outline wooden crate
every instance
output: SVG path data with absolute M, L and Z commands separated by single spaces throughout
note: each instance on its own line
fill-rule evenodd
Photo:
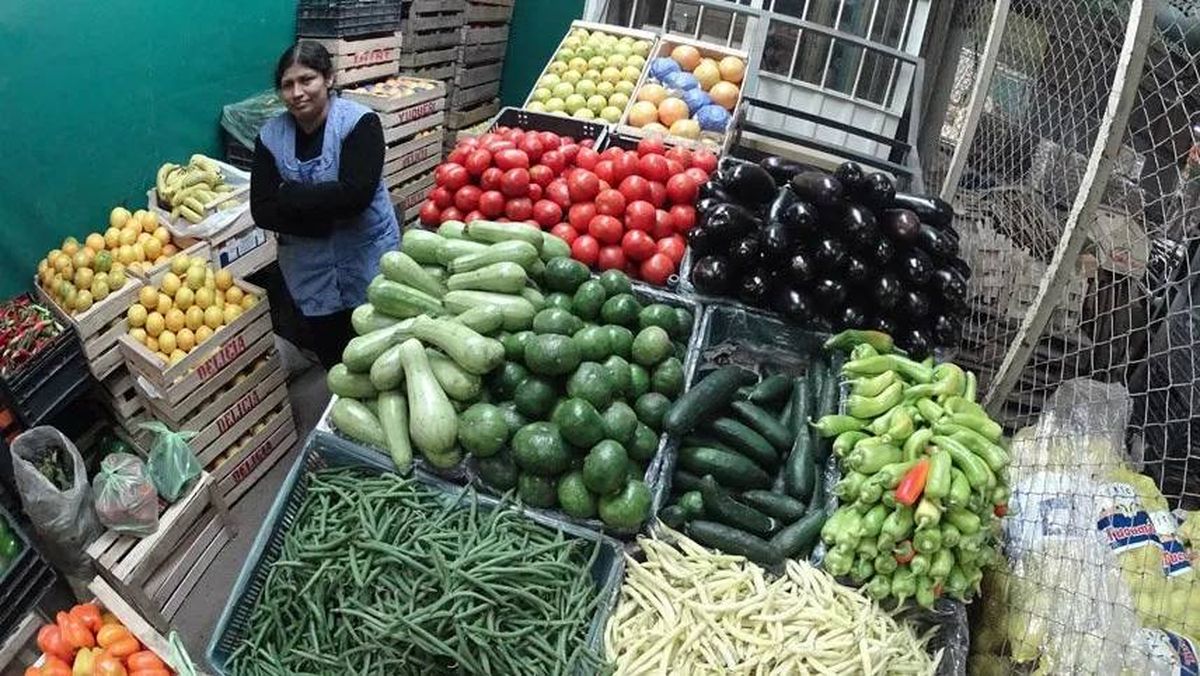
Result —
M 209 470 L 216 480 L 218 490 L 231 505 L 241 497 L 273 466 L 295 446 L 298 436 L 290 404 L 285 397 L 281 403 L 270 409 L 265 403 L 255 413 L 252 426 L 247 426 L 251 435 L 209 463 Z M 261 422 L 261 427 L 254 431 Z
M 384 136 L 385 144 L 392 146 L 408 141 L 421 132 L 438 126 L 443 123 L 446 102 L 445 98 L 438 98 L 395 113 L 380 113 L 381 120 L 384 124 Z M 385 151 L 385 162 L 395 158 L 393 148 L 389 147 Z M 387 157 L 390 152 L 394 154 L 392 158 Z
M 36 644 L 36 636 L 42 625 L 49 623 L 53 620 L 44 617 L 35 610 L 31 610 L 18 623 L 0 645 L 0 674 L 9 675 L 23 674 L 24 668 L 34 664 L 41 657 L 41 651 Z
M 405 33 L 404 52 L 421 52 L 448 48 L 453 49 L 458 46 L 461 29 L 461 21 L 456 25 L 451 27 L 428 30 L 416 30 Z
M 450 3 L 422 3 L 411 5 L 408 15 L 401 23 L 401 30 L 406 40 L 419 32 L 449 29 L 457 29 L 463 25 L 465 15 L 462 6 Z
M 427 171 L 432 171 L 440 161 L 442 156 L 442 134 L 435 128 L 429 133 L 418 136 L 411 141 L 398 146 L 395 159 L 386 161 L 383 168 L 383 181 L 386 187 L 390 189 L 405 183 Z
M 507 42 L 500 42 L 491 44 L 474 45 L 469 48 L 464 46 L 459 48 L 458 63 L 468 65 L 487 63 L 502 61 L 505 57 L 507 49 Z
M 131 305 L 135 303 L 141 288 L 146 282 L 130 275 L 124 286 L 93 306 L 83 313 L 71 315 L 61 308 L 35 280 L 34 286 L 39 302 L 51 310 L 64 326 L 70 326 L 79 338 L 82 350 L 92 373 L 98 380 L 102 380 L 114 372 L 122 363 L 121 356 L 117 348 L 118 339 L 127 331 L 126 313 Z
M 659 36 L 653 32 L 605 24 L 577 20 L 572 22 L 559 44 L 555 49 L 546 65 L 539 74 L 522 108 L 528 108 L 532 100 L 533 92 L 537 87 L 536 83 L 541 82 L 543 77 L 549 73 L 550 66 L 563 47 L 565 42 L 576 29 L 585 29 L 592 32 L 599 32 L 620 37 L 627 36 L 637 40 L 647 40 L 651 45 L 649 54 L 654 54 Z M 643 67 L 638 84 L 646 77 L 650 60 Z M 623 116 L 636 100 L 632 95 Z
M 412 67 L 400 67 L 400 74 L 418 78 L 445 82 L 452 81 L 457 68 L 457 63 L 453 60 L 446 62 L 433 63 L 428 65 Z
M 509 25 L 492 26 L 488 25 L 467 25 L 462 28 L 461 46 L 472 49 L 478 46 L 507 42 L 509 31 Z
M 399 65 L 399 57 L 401 46 L 401 36 L 397 33 L 391 35 L 361 39 L 341 38 L 323 38 L 313 40 L 326 47 L 333 58 L 334 84 L 339 88 L 358 83 L 382 78 L 396 73 Z
M 121 419 L 129 419 L 134 417 L 145 407 L 140 398 L 133 378 L 127 369 L 121 367 L 107 377 L 102 383 L 101 396 L 112 412 Z
M 462 129 L 482 122 L 496 115 L 500 108 L 498 98 L 475 105 L 470 108 L 454 111 L 447 118 L 447 127 L 451 129 Z
M 181 602 L 221 548 L 231 538 L 233 530 L 226 503 L 217 488 L 217 481 L 211 474 L 203 473 L 188 493 L 160 513 L 158 528 L 152 535 L 140 538 L 107 530 L 88 547 L 87 554 L 92 560 L 100 577 L 141 612 L 150 624 L 164 632 L 178 607 L 168 609 L 166 601 L 177 596 Z
M 163 633 L 169 633 L 167 629 L 158 630 L 108 582 L 102 576 L 96 576 L 88 585 L 88 589 L 94 597 L 93 601 L 100 606 L 102 610 L 115 616 L 145 647 L 156 655 L 176 673 L 181 673 L 186 665 L 178 663 L 173 656 L 183 647 L 178 645 L 173 646 Z M 184 651 L 183 656 L 194 667 L 196 662 Z M 206 672 L 195 669 L 196 676 L 207 676 Z
M 434 108 L 430 106 L 419 107 L 423 104 L 445 97 L 445 85 L 441 82 L 401 75 L 382 82 L 370 84 L 343 92 L 344 97 L 362 104 L 379 113 L 395 113 L 400 115 L 401 119 L 393 121 L 393 124 L 408 122 L 433 112 Z M 384 122 L 383 127 L 390 126 Z
M 488 4 L 473 2 L 469 2 L 465 14 L 465 24 L 479 24 L 510 23 L 513 11 L 513 4 Z
M 501 82 L 498 80 L 490 82 L 486 82 L 475 86 L 456 88 L 450 103 L 450 109 L 455 110 L 471 107 L 477 104 L 491 100 L 499 95 Z
M 277 357 L 270 367 L 257 369 L 258 373 L 253 380 L 247 380 L 237 384 L 222 394 L 217 401 L 200 409 L 197 413 L 198 417 L 203 416 L 203 420 L 186 423 L 183 428 L 198 433 L 188 443 L 203 464 L 207 464 L 231 448 L 248 429 L 258 422 L 256 415 L 263 414 L 287 401 L 286 371 L 281 368 Z
M 399 59 L 400 69 L 407 69 L 417 68 L 441 63 L 454 62 L 459 50 L 457 45 L 419 51 L 410 50 L 407 44 L 401 54 Z
M 425 199 L 434 185 L 434 177 L 431 173 L 416 177 L 403 184 L 392 189 L 390 194 L 397 211 L 397 217 L 402 227 L 416 218 Z
M 491 82 L 496 82 L 500 80 L 503 67 L 503 62 L 492 62 L 478 65 L 460 65 L 455 74 L 454 79 L 456 88 L 467 88 Z
M 210 258 L 214 267 L 228 269 L 235 278 L 243 278 L 260 270 L 277 258 L 277 238 L 275 233 L 261 229 L 250 223 L 247 227 L 239 229 L 230 228 L 220 233 L 210 241 Z

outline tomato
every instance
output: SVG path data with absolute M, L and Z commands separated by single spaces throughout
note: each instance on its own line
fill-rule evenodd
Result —
M 489 143 L 504 139 L 497 133 L 493 132 L 489 132 L 476 137 L 478 146 L 485 146 Z
M 580 148 L 578 145 L 565 139 L 563 143 L 560 147 L 559 150 L 568 165 L 575 162 L 576 156 Z
M 530 179 L 537 184 L 544 187 L 550 183 L 554 179 L 555 173 L 553 169 L 543 164 L 538 164 L 529 169 Z
M 581 146 L 591 148 L 595 147 L 595 139 L 584 139 L 579 142 Z
M 479 203 L 479 198 L 483 191 L 479 187 L 472 185 L 466 185 L 459 189 L 454 196 L 454 206 L 462 212 L 469 212 L 476 209 Z
M 533 210 L 533 205 L 531 201 L 528 197 L 517 197 L 519 198 L 510 199 L 505 206 L 504 212 L 507 217 L 515 221 L 522 221 L 531 218 Z
M 419 212 L 419 219 L 425 225 L 430 226 L 439 224 L 441 221 L 441 209 L 431 200 L 427 199 L 423 204 Z
M 674 160 L 684 167 L 690 166 L 691 162 L 691 153 L 688 149 L 681 146 L 675 146 L 665 151 L 665 156 L 669 160 Z
M 546 151 L 541 157 L 540 160 L 542 164 L 550 168 L 554 175 L 558 175 L 562 173 L 566 166 L 567 161 L 563 153 L 557 150 Z
M 545 187 L 545 197 L 556 203 L 561 207 L 566 208 L 570 206 L 572 202 L 569 189 L 566 181 L 560 178 L 554 180 Z
M 471 152 L 467 157 L 464 165 L 468 171 L 473 176 L 480 176 L 485 170 L 491 166 L 492 159 L 492 155 L 487 149 L 478 149 Z
M 610 184 L 614 183 L 614 163 L 610 160 L 604 159 L 596 163 L 594 171 L 599 179 Z
M 667 255 L 677 266 L 684 256 L 686 248 L 686 241 L 682 235 L 677 234 L 660 240 L 656 243 L 656 252 Z
M 684 174 L 680 173 L 672 176 L 666 183 L 667 198 L 674 204 L 679 205 L 691 205 L 696 201 L 699 186 L 691 178 Z
M 592 201 L 598 194 L 600 189 L 599 180 L 593 172 L 589 171 L 581 170 L 573 173 L 567 179 L 567 184 L 569 191 L 569 197 L 572 202 Z
M 471 154 L 472 148 L 462 145 L 458 145 L 447 156 L 446 161 L 451 163 L 464 164 L 467 157 Z
M 482 193 L 479 199 L 478 209 L 486 218 L 494 218 L 499 216 L 504 213 L 505 199 L 502 193 L 496 190 L 489 190 Z
M 442 172 L 440 179 L 435 176 L 435 181 L 440 185 L 453 193 L 470 181 L 470 174 L 463 166 L 451 163 L 447 163 L 440 166 L 438 170 Z
M 650 234 L 655 240 L 659 240 L 675 234 L 674 222 L 668 211 L 660 209 L 656 209 L 655 216 L 655 222 Z
M 528 187 L 527 195 L 531 200 L 535 202 L 543 198 L 544 188 L 536 183 L 530 183 Z
M 667 161 L 668 175 L 673 177 L 675 175 L 683 173 L 685 167 L 686 166 L 673 159 L 668 158 Z
M 692 159 L 691 166 L 699 168 L 710 174 L 717 169 L 717 157 L 712 151 L 702 148 L 695 150 L 692 154 Z
M 522 138 L 517 142 L 519 149 L 525 152 L 530 162 L 538 162 L 544 151 L 544 146 L 535 134 L 524 134 Z
M 512 150 L 516 149 L 516 144 L 506 139 L 498 139 L 482 145 L 482 147 L 490 151 L 494 156 L 498 153 L 505 150 Z
M 617 269 L 624 269 L 627 263 L 625 255 L 620 246 L 613 246 L 609 245 L 601 248 L 598 254 L 597 263 L 598 267 L 602 270 Z
M 639 174 L 648 180 L 661 182 L 665 183 L 670 176 L 669 170 L 666 158 L 659 154 L 648 154 L 640 157 L 638 162 L 639 170 Z
M 591 171 L 599 160 L 599 153 L 591 148 L 580 147 L 576 155 L 574 161 L 575 166 Z
M 667 194 L 665 186 L 660 181 L 649 181 L 649 200 L 656 208 L 660 208 L 666 205 Z
M 631 260 L 639 262 L 645 260 L 656 253 L 656 246 L 654 241 L 646 232 L 639 230 L 630 230 L 624 234 L 621 240 L 621 246 L 624 252 L 625 256 Z
M 494 152 L 493 161 L 497 167 L 505 171 L 515 168 L 523 168 L 528 169 L 530 165 L 528 156 L 522 151 L 513 148 L 509 148 Z
M 501 179 L 500 185 L 500 189 L 503 194 L 509 197 L 520 197 L 525 195 L 528 190 L 530 178 L 529 170 L 521 168 L 515 168 L 505 171 Z
M 601 160 L 606 160 L 614 162 L 624 155 L 624 150 L 617 146 L 613 146 L 601 152 L 600 155 Z
M 454 195 L 444 187 L 438 186 L 433 189 L 429 194 L 429 198 L 436 204 L 439 209 L 448 207 L 452 205 L 454 200 Z
M 619 184 L 618 188 L 626 199 L 627 203 L 639 200 L 649 200 L 650 196 L 650 186 L 648 180 L 636 175 L 630 175 L 623 179 Z
M 640 278 L 649 283 L 660 286 L 665 285 L 671 276 L 675 273 L 676 267 L 676 263 L 666 255 L 661 253 L 656 253 L 641 264 L 639 270 Z
M 689 204 L 676 204 L 670 208 L 669 213 L 673 221 L 673 225 L 678 233 L 685 234 L 695 226 L 696 218 L 696 212 L 694 207 Z
M 480 187 L 484 190 L 498 190 L 500 186 L 500 182 L 504 172 L 496 167 L 490 167 L 484 171 L 480 177 L 479 182 Z
M 455 207 L 452 206 L 442 211 L 439 222 L 444 223 L 448 221 L 462 221 L 462 212 Z
M 571 254 L 573 258 L 591 267 L 595 265 L 598 257 L 599 249 L 599 243 L 591 235 L 583 234 L 577 237 L 571 244 Z
M 623 195 L 618 190 L 607 189 L 600 192 L 595 199 L 597 213 L 617 217 L 623 216 L 626 208 L 626 201 Z
M 595 204 L 591 202 L 583 202 L 571 205 L 568 212 L 568 222 L 575 230 L 581 234 L 587 232 L 589 222 L 597 215 L 597 208 Z
M 483 220 L 484 218 L 483 214 L 479 210 L 474 210 L 464 215 L 463 222 L 468 223 L 478 220 Z
M 697 167 L 689 167 L 685 169 L 683 173 L 691 178 L 698 186 L 708 182 L 708 173 Z
M 479 138 L 474 136 L 468 136 L 460 139 L 456 142 L 456 147 L 461 147 L 469 149 L 473 149 L 479 146 Z
M 602 214 L 598 214 L 591 219 L 586 232 L 603 244 L 616 244 L 621 241 L 624 229 L 620 221 L 614 217 Z
M 638 174 L 639 169 L 636 152 L 623 152 L 614 161 L 614 180 L 619 184 L 624 181 L 627 177 Z
M 661 139 L 655 138 L 641 138 L 637 144 L 636 149 L 639 156 L 643 156 L 651 154 L 663 155 L 665 152 L 665 146 Z
M 532 214 L 535 221 L 543 228 L 549 228 L 562 222 L 562 218 L 563 214 L 561 206 L 556 203 L 546 199 L 540 199 L 534 203 Z
M 654 227 L 655 215 L 655 210 L 652 204 L 644 200 L 636 200 L 627 205 L 625 215 L 625 226 L 630 229 L 646 232 L 650 232 Z
M 552 132 L 547 131 L 539 132 L 539 138 L 545 150 L 552 150 L 558 148 L 561 143 L 560 137 Z

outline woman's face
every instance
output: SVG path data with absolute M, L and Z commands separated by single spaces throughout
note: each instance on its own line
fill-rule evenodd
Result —
M 329 100 L 328 88 L 330 84 L 321 73 L 309 67 L 296 63 L 286 69 L 280 81 L 280 94 L 290 112 L 299 119 L 312 119 L 318 117 L 325 109 Z

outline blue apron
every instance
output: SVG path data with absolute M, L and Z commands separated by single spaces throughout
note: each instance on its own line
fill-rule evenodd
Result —
M 369 206 L 359 215 L 336 222 L 330 237 L 314 238 L 280 234 L 278 238 L 278 262 L 292 298 L 304 316 L 324 316 L 354 307 L 366 301 L 366 288 L 377 273 L 380 256 L 387 251 L 397 249 L 399 244 L 399 227 L 389 195 L 381 180 Z M 360 104 L 332 96 L 326 122 L 321 155 L 311 160 L 298 161 L 295 152 L 295 123 L 291 114 L 285 112 L 268 121 L 260 133 L 263 143 L 274 156 L 282 180 L 303 183 L 337 181 L 342 143 L 363 115 L 372 112 Z

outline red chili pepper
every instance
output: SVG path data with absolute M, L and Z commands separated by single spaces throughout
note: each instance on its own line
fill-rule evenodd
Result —
M 931 465 L 930 457 L 922 457 L 902 478 L 895 490 L 895 498 L 898 503 L 908 506 L 915 504 L 919 499 L 924 489 Z
M 916 553 L 914 548 L 910 540 L 906 540 L 897 544 L 893 550 L 894 557 L 898 564 L 903 565 L 907 564 L 912 561 Z
M 1006 503 L 1002 503 L 994 505 L 994 515 L 999 518 L 1006 516 L 1008 509 Z

